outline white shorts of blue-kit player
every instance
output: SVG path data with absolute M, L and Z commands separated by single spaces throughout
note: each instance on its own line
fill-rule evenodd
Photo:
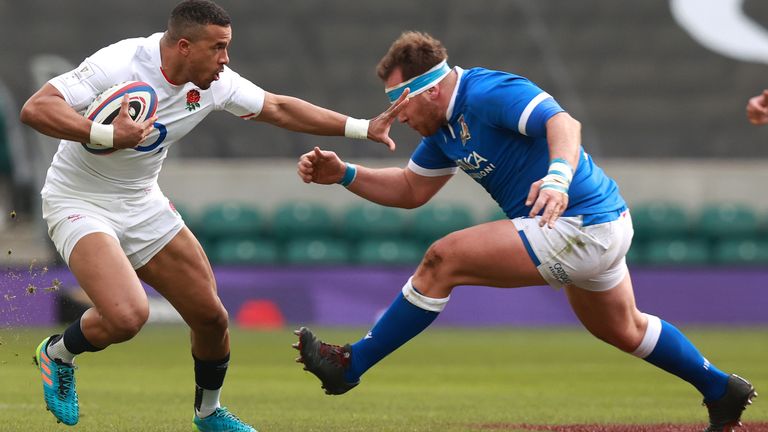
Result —
M 182 218 L 159 188 L 147 189 L 141 196 L 125 197 L 105 197 L 101 198 L 65 195 L 48 190 L 42 193 L 43 216 L 48 225 L 48 232 L 58 252 L 68 265 L 72 251 L 79 240 L 89 233 L 103 232 L 117 239 L 134 269 L 142 267 L 178 234 L 184 225 Z
M 554 287 L 573 286 L 592 291 L 605 291 L 617 286 L 628 272 L 625 256 L 629 249 L 634 232 L 630 215 L 626 208 L 617 211 L 603 214 L 572 217 L 560 217 L 553 228 L 539 226 L 540 216 L 533 218 L 524 217 L 512 219 L 529 255 L 548 284 Z

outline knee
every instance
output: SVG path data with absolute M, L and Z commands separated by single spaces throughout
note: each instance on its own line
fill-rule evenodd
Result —
M 201 308 L 188 320 L 190 327 L 194 330 L 203 330 L 206 332 L 222 333 L 226 331 L 228 327 L 228 313 L 218 298 L 217 297 L 215 303 Z
M 149 316 L 149 308 L 147 303 L 127 308 L 112 316 L 104 317 L 107 324 L 112 341 L 112 343 L 117 343 L 129 340 L 136 335 L 147 321 Z
M 644 329 L 641 327 L 633 324 L 629 324 L 622 328 L 615 328 L 599 333 L 592 332 L 597 338 L 625 352 L 630 353 L 634 352 L 641 343 L 644 336 Z
M 460 247 L 451 235 L 449 235 L 438 240 L 429 247 L 422 260 L 414 276 L 415 279 L 421 280 L 424 287 L 419 287 L 419 289 L 426 289 L 429 287 L 437 285 L 443 285 L 451 288 L 456 285 L 455 280 L 459 272 L 460 263 L 456 258 L 456 248 Z

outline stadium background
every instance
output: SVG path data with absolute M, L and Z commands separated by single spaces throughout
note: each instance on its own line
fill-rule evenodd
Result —
M 634 213 L 637 234 L 630 260 L 640 279 L 663 280 L 639 286 L 650 298 L 672 287 L 710 283 L 713 297 L 733 273 L 743 278 L 744 296 L 736 298 L 748 308 L 768 305 L 763 289 L 758 303 L 751 297 L 768 267 L 768 195 L 761 191 L 768 177 L 768 129 L 750 126 L 743 115 L 746 100 L 766 86 L 768 6 L 759 0 L 743 0 L 741 7 L 761 36 L 741 42 L 754 45 L 752 55 L 713 48 L 685 28 L 673 12 L 692 2 L 657 0 L 639 2 L 585 1 L 409 1 L 369 2 L 298 0 L 248 2 L 220 1 L 234 19 L 230 66 L 268 91 L 293 95 L 359 117 L 373 117 L 387 105 L 373 68 L 390 43 L 402 30 L 415 29 L 431 32 L 448 46 L 451 64 L 502 69 L 529 77 L 549 92 L 584 125 L 584 148 L 617 180 Z M 293 172 L 297 156 L 317 145 L 335 150 L 345 158 L 374 165 L 405 164 L 419 137 L 399 124 L 392 129 L 399 148 L 394 154 L 374 143 L 299 135 L 216 112 L 173 149 L 159 181 L 205 245 L 218 271 L 251 271 L 231 284 L 239 291 L 237 305 L 267 289 L 267 309 L 278 303 L 278 313 L 289 322 L 323 315 L 318 309 L 331 290 L 313 276 L 319 271 L 344 280 L 368 280 L 372 271 L 381 276 L 379 283 L 367 285 L 382 297 L 367 301 L 372 312 L 384 306 L 391 293 L 407 276 L 430 241 L 451 229 L 498 217 L 498 211 L 467 176 L 458 175 L 424 211 L 384 212 L 367 207 L 341 188 L 302 185 Z M 48 78 L 75 66 L 94 50 L 123 38 L 147 35 L 162 29 L 175 0 L 156 1 L 139 8 L 127 2 L 64 2 L 0 0 L 0 45 L 5 58 L 0 64 L 2 111 L 2 205 L 6 210 L 1 233 L 7 268 L 61 268 L 39 219 L 37 192 L 56 144 L 18 124 L 19 105 Z M 283 285 L 301 286 L 314 300 L 293 311 L 280 310 Z M 734 31 L 725 14 L 714 14 L 710 36 Z M 23 297 L 11 293 L 27 285 L 8 276 L 4 289 L 19 303 Z M 748 322 L 768 322 L 764 307 Z M 701 8 L 740 2 L 697 2 Z M 65 288 L 73 283 L 65 271 L 58 276 Z M 6 314 L 6 321 L 27 322 L 28 318 Z M 282 276 L 298 274 L 303 278 L 277 283 Z M 52 277 L 35 274 L 41 287 Z M 294 302 L 298 287 L 284 302 Z M 547 305 L 550 294 L 542 294 L 540 301 Z M 357 322 L 371 321 L 367 311 Z
M 291 325 L 311 324 L 333 343 L 358 338 L 400 289 L 429 240 L 454 227 L 498 217 L 498 210 L 468 177 L 459 173 L 436 198 L 435 212 L 373 210 L 340 187 L 304 186 L 295 175 L 295 159 L 316 144 L 337 151 L 346 159 L 378 166 L 405 164 L 419 137 L 401 125 L 394 126 L 395 154 L 372 142 L 303 136 L 216 112 L 172 150 L 159 180 L 214 259 L 219 291 L 232 319 L 233 362 L 225 389 L 226 403 L 261 430 L 431 431 L 502 430 L 622 431 L 699 430 L 705 413 L 693 388 L 594 339 L 579 328 L 562 293 L 544 287 L 514 290 L 458 289 L 434 327 L 384 361 L 349 398 L 322 398 L 316 381 L 293 365 Z M 760 391 L 768 387 L 766 360 L 768 317 L 768 192 L 768 127 L 749 126 L 743 113 L 747 99 L 768 86 L 768 4 L 763 0 L 606 0 L 354 1 L 332 0 L 219 0 L 234 18 L 231 67 L 269 91 L 290 94 L 357 117 L 376 116 L 387 104 L 373 68 L 392 40 L 405 29 L 427 30 L 447 44 L 451 65 L 495 67 L 532 78 L 584 124 L 584 147 L 619 184 L 632 209 L 637 235 L 629 260 L 640 308 L 680 325 L 717 366 L 748 376 Z M 77 65 L 85 56 L 109 43 L 162 30 L 175 0 L 144 2 L 98 1 L 0 0 L 0 217 L 0 383 L 0 431 L 52 430 L 53 420 L 43 409 L 36 369 L 30 366 L 29 355 L 41 338 L 73 319 L 88 303 L 52 249 L 39 214 L 38 190 L 57 143 L 18 124 L 19 106 L 48 78 Z M 186 332 L 179 318 L 150 288 L 151 322 L 137 338 L 96 355 L 78 357 L 78 385 L 84 416 L 77 430 L 189 430 L 191 369 Z M 766 402 L 759 400 L 745 414 L 749 432 L 768 430 Z M 705 19 L 703 36 L 684 29 L 672 9 Z M 590 423 L 652 423 L 647 427 L 594 427 Z M 559 424 L 563 427 L 527 428 L 519 423 Z

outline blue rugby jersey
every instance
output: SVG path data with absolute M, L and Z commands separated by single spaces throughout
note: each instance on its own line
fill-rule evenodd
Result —
M 531 184 L 547 174 L 550 159 L 545 126 L 548 119 L 563 110 L 555 100 L 526 78 L 508 73 L 479 68 L 466 70 L 456 67 L 459 77 L 448 112 L 449 121 L 436 133 L 423 139 L 411 157 L 408 167 L 419 175 L 436 176 L 454 173 L 458 167 L 482 185 L 510 218 L 527 216 L 531 208 L 524 205 Z M 580 160 L 569 189 L 569 204 L 562 216 L 596 215 L 617 211 L 627 207 L 615 182 L 599 168 L 582 148 Z

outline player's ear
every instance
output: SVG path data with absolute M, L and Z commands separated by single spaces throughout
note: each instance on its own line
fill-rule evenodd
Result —
M 437 99 L 440 94 L 440 84 L 436 84 L 425 91 L 430 100 L 434 100 Z
M 188 39 L 184 38 L 180 38 L 177 43 L 177 48 L 179 52 L 180 53 L 184 56 L 188 56 L 191 50 L 191 43 Z

